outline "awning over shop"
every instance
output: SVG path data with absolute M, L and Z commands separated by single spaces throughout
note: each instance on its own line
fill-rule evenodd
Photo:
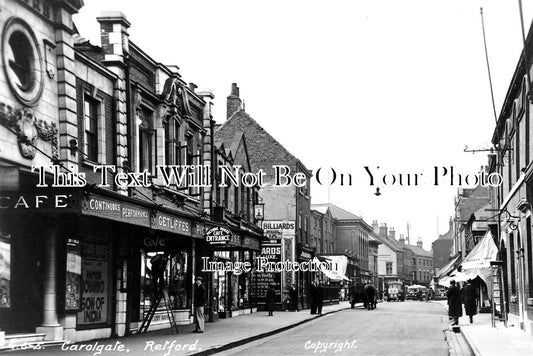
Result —
M 474 279 L 478 275 L 486 284 L 490 293 L 492 289 L 491 269 L 490 262 L 496 260 L 498 249 L 494 242 L 493 237 L 490 231 L 488 231 L 483 238 L 466 257 L 461 264 L 462 268 L 462 272 Z
M 441 277 L 438 283 L 444 286 L 449 286 L 450 282 L 452 279 L 458 282 L 463 282 L 469 279 L 474 279 L 479 276 L 486 283 L 489 294 L 492 292 L 492 285 L 490 261 L 496 260 L 498 250 L 493 240 L 492 234 L 488 231 L 483 238 L 466 257 L 461 264 L 461 271 L 454 270 L 446 276 L 439 271 Z
M 327 267 L 320 263 L 320 269 L 322 273 L 332 281 L 340 281 L 345 280 L 349 281 L 349 279 L 345 276 L 348 260 L 346 256 L 340 255 L 342 256 L 320 256 L 328 260 L 327 262 L 330 266 L 330 268 L 325 268 Z M 315 257 L 313 262 L 319 263 L 320 261 Z
M 446 265 L 439 270 L 436 275 L 440 278 L 445 276 L 454 269 L 455 264 L 457 260 L 458 260 L 460 256 L 458 256 L 453 259 Z

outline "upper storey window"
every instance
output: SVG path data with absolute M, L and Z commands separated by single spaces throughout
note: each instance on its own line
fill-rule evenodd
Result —
M 32 106 L 36 104 L 40 97 L 43 89 L 42 66 L 41 58 L 36 39 L 29 26 L 23 20 L 16 18 L 11 18 L 5 24 L 2 40 L 2 57 L 6 76 L 10 87 L 20 102 L 28 106 Z

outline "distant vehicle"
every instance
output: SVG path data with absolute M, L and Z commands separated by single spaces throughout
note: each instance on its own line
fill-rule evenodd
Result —
M 389 281 L 388 284 L 386 299 L 388 301 L 403 301 L 405 300 L 404 287 L 403 282 L 399 281 Z
M 411 286 L 407 286 L 406 299 L 409 300 L 426 300 L 430 298 L 431 294 L 429 289 L 423 286 L 418 285 L 415 285 Z

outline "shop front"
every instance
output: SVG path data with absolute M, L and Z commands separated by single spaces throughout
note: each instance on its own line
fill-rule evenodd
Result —
M 309 295 L 311 284 L 314 278 L 313 272 L 308 270 L 304 271 L 298 270 L 297 275 L 297 285 L 298 299 L 298 309 L 303 309 L 311 307 L 311 300 Z M 297 251 L 298 261 L 301 265 L 302 262 L 307 263 L 311 261 L 314 256 L 314 250 L 305 246 L 298 242 L 297 247 Z
M 254 236 L 243 230 L 231 230 L 225 227 L 215 227 L 206 232 L 206 242 L 212 250 L 211 259 L 206 261 L 203 271 L 208 270 L 212 281 L 212 301 L 213 319 L 232 317 L 257 311 L 256 299 L 253 288 L 255 281 L 255 275 L 253 271 L 254 262 L 259 250 L 259 236 Z M 210 233 L 215 230 L 219 231 L 223 230 L 223 238 L 213 238 Z M 251 269 L 241 268 L 246 262 Z M 232 268 L 225 268 L 225 266 L 232 266 Z M 206 265 L 209 261 L 212 265 Z

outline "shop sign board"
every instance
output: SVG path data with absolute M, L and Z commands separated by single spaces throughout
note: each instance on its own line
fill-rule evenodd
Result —
M 274 243 L 277 242 L 274 240 L 281 240 L 285 236 L 295 236 L 295 221 L 289 220 L 277 220 L 273 221 L 269 220 L 262 222 L 262 228 L 264 232 L 264 235 Z
M 207 242 L 211 245 L 227 245 L 231 240 L 232 242 L 232 232 L 228 228 L 222 227 L 217 227 L 219 226 L 209 229 L 206 233 L 206 242 Z
M 188 220 L 168 214 L 157 212 L 153 217 L 151 223 L 152 228 L 166 231 L 170 232 L 184 235 L 191 236 L 191 222 Z
M 92 194 L 83 199 L 82 208 L 82 214 L 87 215 L 96 216 L 127 223 L 149 227 L 150 225 L 150 212 L 148 209 L 131 204 L 108 198 L 107 198 Z
M 0 191 L 11 191 L 9 190 L 15 191 L 20 189 L 20 175 L 18 167 L 0 167 Z
M 253 238 L 248 236 L 244 236 L 244 239 L 243 244 L 245 248 L 248 248 L 254 250 L 260 250 L 260 243 L 258 239 L 257 238 Z

